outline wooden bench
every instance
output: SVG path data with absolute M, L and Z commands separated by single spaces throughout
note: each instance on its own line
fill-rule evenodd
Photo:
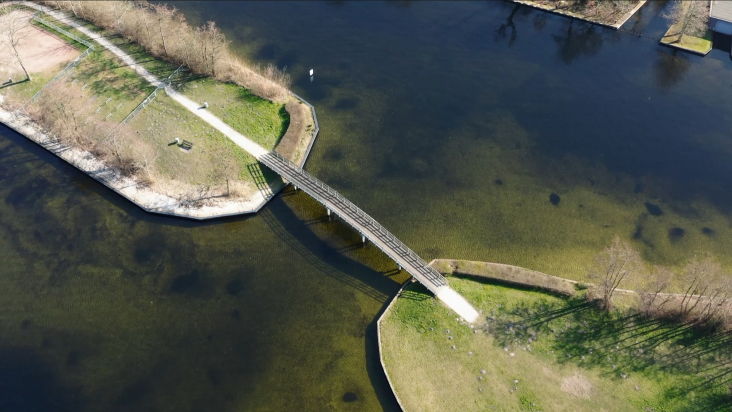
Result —
M 181 144 L 180 142 L 180 147 L 187 151 L 192 149 L 193 145 L 193 143 L 189 141 L 185 140 L 183 140 Z

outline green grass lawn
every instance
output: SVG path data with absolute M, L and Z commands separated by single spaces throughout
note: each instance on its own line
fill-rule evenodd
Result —
M 701 55 L 706 55 L 712 48 L 712 31 L 707 29 L 703 37 L 697 37 L 689 35 L 681 34 L 682 22 L 678 21 L 673 24 L 664 35 L 659 43 Z M 684 7 L 684 14 L 688 13 L 691 2 L 683 2 L 681 7 Z
M 237 131 L 269 150 L 273 150 L 287 130 L 289 123 L 289 115 L 286 111 L 283 104 L 277 104 L 254 95 L 248 90 L 238 85 L 218 82 L 203 78 L 181 84 L 179 91 L 196 102 L 209 102 L 209 111 L 211 112 Z
M 19 106 L 26 102 L 40 90 L 45 85 L 60 71 L 67 65 L 63 64 L 55 68 L 39 73 L 31 73 L 32 80 L 13 85 L 0 90 L 0 93 L 7 95 L 9 101 L 10 101 L 15 105 Z
M 453 277 L 449 283 L 481 312 L 487 321 L 473 329 L 457 321 L 454 314 L 436 300 L 419 284 L 410 285 L 381 322 L 382 357 L 399 397 L 407 411 L 654 411 L 683 411 L 726 410 L 732 401 L 723 383 L 725 377 L 714 377 L 731 370 L 723 365 L 731 361 L 729 336 L 707 335 L 675 324 L 645 319 L 628 311 L 604 314 L 585 302 L 583 298 L 568 299 L 546 294 L 487 284 Z
M 255 159 L 224 136 L 171 99 L 160 90 L 155 100 L 135 116 L 128 125 L 133 131 L 120 141 L 120 152 L 137 161 L 144 154 L 151 173 L 159 184 L 156 189 L 174 196 L 193 187 L 215 186 L 218 194 L 225 181 L 220 174 L 221 156 L 229 156 L 232 178 L 237 181 L 237 195 L 248 196 L 258 190 L 274 191 L 283 184 L 279 176 L 260 166 Z M 95 51 L 59 82 L 59 86 L 72 89 L 80 104 L 77 113 L 84 121 L 98 123 L 92 140 L 100 141 L 156 88 L 110 52 L 98 44 Z M 210 101 L 211 110 L 234 128 L 271 150 L 287 129 L 289 117 L 282 106 L 254 96 L 242 87 L 220 83 L 187 73 L 176 78 L 176 85 L 192 91 L 193 99 Z M 140 46 L 118 35 L 102 30 L 87 22 L 79 21 L 87 28 L 102 36 L 127 53 L 150 72 L 163 80 L 178 67 L 153 57 Z M 34 75 L 34 81 L 20 84 L 14 87 L 12 99 L 21 102 L 28 99 L 60 71 L 61 67 L 56 70 Z M 87 36 L 48 15 L 43 18 L 80 37 L 89 40 Z M 169 145 L 176 137 L 193 143 L 193 150 L 183 151 L 176 145 Z M 53 32 L 76 47 L 81 45 L 66 36 Z M 48 27 L 38 24 L 39 28 L 49 31 Z
M 231 156 L 235 164 L 235 173 L 238 180 L 251 183 L 252 191 L 257 189 L 250 168 L 260 169 L 257 160 L 232 142 L 222 134 L 167 96 L 164 92 L 160 92 L 155 100 L 131 120 L 130 124 L 144 142 L 151 144 L 157 152 L 154 168 L 159 175 L 191 185 L 219 185 L 223 183 L 212 174 L 213 167 L 219 162 L 218 158 L 222 152 Z M 273 191 L 283 183 L 277 176 L 264 172 L 266 183 Z M 193 142 L 193 149 L 188 152 L 180 150 L 177 145 L 168 145 L 177 138 Z
M 659 41 L 663 44 L 678 48 L 698 54 L 705 55 L 712 49 L 712 34 L 711 30 L 708 30 L 702 38 L 698 37 L 686 35 L 679 36 L 679 35 L 666 35 Z M 668 31 L 673 33 L 674 26 Z

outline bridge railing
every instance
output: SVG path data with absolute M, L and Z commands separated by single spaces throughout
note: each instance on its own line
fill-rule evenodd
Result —
M 433 285 L 439 287 L 447 284 L 443 276 L 430 266 L 395 236 L 364 211 L 344 197 L 328 185 L 306 172 L 294 163 L 274 151 L 261 157 L 260 161 L 282 175 L 293 183 L 297 184 L 296 176 L 288 176 L 291 172 L 310 182 L 332 197 L 331 199 L 324 198 L 317 193 L 308 193 L 324 205 L 333 203 L 333 198 L 343 205 L 352 218 L 365 227 L 370 227 L 379 240 L 390 246 L 391 250 L 384 250 L 376 241 L 374 244 L 388 254 L 395 252 L 403 259 L 411 264 Z M 282 164 L 287 170 L 281 170 L 276 163 Z M 303 190 L 307 189 L 300 184 Z

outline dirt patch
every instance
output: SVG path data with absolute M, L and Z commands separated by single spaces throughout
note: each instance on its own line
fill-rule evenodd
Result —
M 290 121 L 286 132 L 277 146 L 276 151 L 285 157 L 300 165 L 305 161 L 304 156 L 308 146 L 313 138 L 313 134 L 315 129 L 313 116 L 310 107 L 293 96 L 287 102 L 285 108 L 290 116 Z
M 579 374 L 575 374 L 574 376 L 564 378 L 562 381 L 561 390 L 569 394 L 573 397 L 578 398 L 590 399 L 592 390 L 592 385 L 583 375 Z
M 7 75 L 16 75 L 23 72 L 13 53 L 5 31 L 11 24 L 11 20 L 15 24 L 22 22 L 23 27 L 15 34 L 19 38 L 17 50 L 26 68 L 31 73 L 38 73 L 70 61 L 77 57 L 81 53 L 73 47 L 51 34 L 30 24 L 29 20 L 32 14 L 24 10 L 15 10 L 7 14 L 0 16 L 0 51 L 0 74 L 3 78 Z

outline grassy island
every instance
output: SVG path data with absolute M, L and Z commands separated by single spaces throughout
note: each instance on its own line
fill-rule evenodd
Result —
M 301 165 L 314 136 L 315 122 L 311 107 L 289 92 L 289 75 L 272 66 L 263 69 L 251 68 L 228 53 L 228 41 L 212 21 L 199 28 L 190 27 L 180 13 L 168 6 L 129 1 L 91 2 L 43 2 L 46 12 L 38 11 L 34 4 L 3 5 L 0 9 L 0 24 L 3 34 L 0 44 L 0 74 L 7 80 L 0 90 L 0 108 L 35 126 L 38 136 L 32 139 L 56 152 L 63 158 L 147 209 L 181 215 L 194 214 L 223 215 L 254 210 L 283 185 L 280 178 L 259 165 L 254 157 L 168 94 L 175 92 L 196 103 L 237 132 L 269 151 L 275 150 Z M 62 8 L 66 15 L 47 8 Z M 101 167 L 105 173 L 89 173 Z M 207 212 L 189 212 L 207 207 Z
M 407 285 L 378 322 L 382 361 L 396 395 L 406 411 L 662 411 L 709 411 L 726 410 L 732 400 L 729 387 L 729 333 L 715 333 L 674 322 L 643 317 L 630 305 L 619 301 L 615 310 L 606 313 L 585 299 L 586 290 L 579 286 L 573 296 L 511 286 L 485 279 L 451 276 L 450 285 L 482 312 L 482 321 L 476 325 L 468 325 L 460 321 L 417 283 Z M 518 269 L 518 275 L 526 279 L 527 272 Z

